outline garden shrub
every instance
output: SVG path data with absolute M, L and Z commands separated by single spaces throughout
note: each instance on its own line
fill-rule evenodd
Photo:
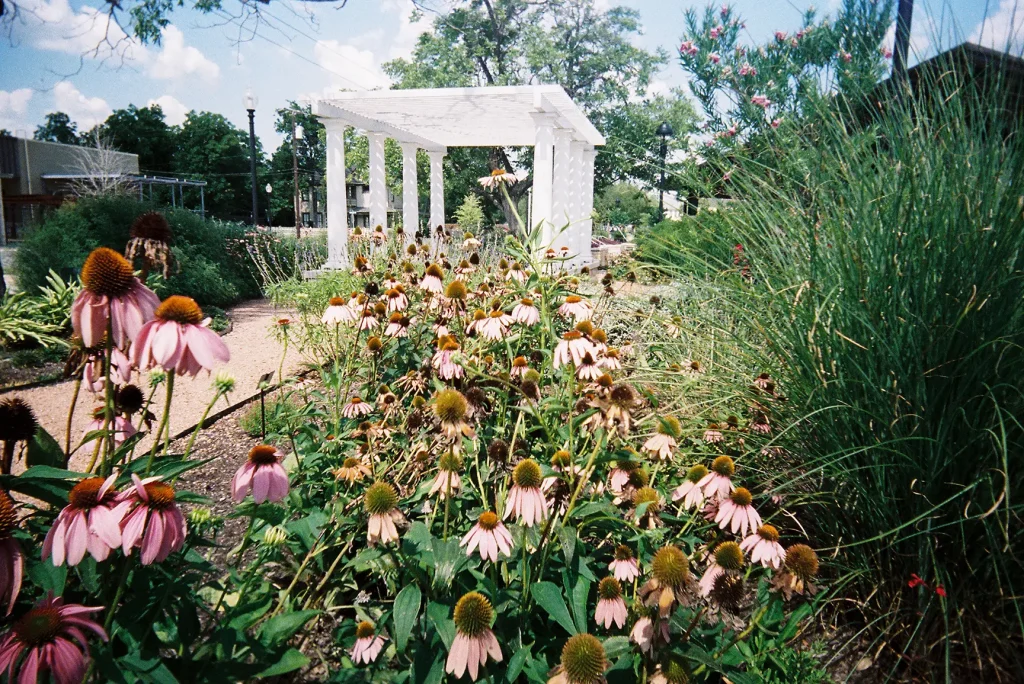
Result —
M 51 269 L 65 278 L 77 275 L 87 255 L 96 247 L 105 246 L 121 252 L 128 243 L 130 226 L 136 217 L 154 208 L 129 197 L 81 198 L 60 208 L 27 235 L 16 251 L 13 269 L 21 289 L 31 292 L 46 284 L 46 277 Z M 241 300 L 260 296 L 259 284 L 253 276 L 246 248 L 249 239 L 245 226 L 213 220 L 204 220 L 188 210 L 161 208 L 173 230 L 172 251 L 177 263 L 163 287 L 164 291 L 193 297 L 201 304 L 229 306 Z

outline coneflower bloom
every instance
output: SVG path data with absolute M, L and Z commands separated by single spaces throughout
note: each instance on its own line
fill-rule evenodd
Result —
M 614 558 L 608 567 L 615 578 L 621 582 L 631 582 L 639 576 L 639 568 L 638 563 L 631 549 L 627 545 L 619 544 L 614 551 Z
M 661 525 L 659 514 L 663 505 L 663 501 L 658 491 L 650 486 L 643 486 L 634 492 L 632 498 L 632 509 L 631 514 L 638 526 L 647 529 L 653 529 Z
M 208 328 L 209 319 L 204 320 L 201 308 L 190 298 L 176 295 L 167 298 L 155 311 L 154 318 L 143 326 L 131 347 L 130 354 L 133 364 L 143 370 L 157 366 L 180 375 L 194 376 L 204 369 L 209 371 L 219 364 L 229 362 L 230 352 L 218 334 Z
M 757 530 L 762 521 L 760 516 L 751 504 L 752 500 L 752 495 L 746 488 L 738 487 L 728 497 L 720 500 L 715 520 L 721 529 L 730 530 L 734 534 L 745 536 L 751 531 Z
M 731 479 L 735 472 L 735 465 L 733 459 L 727 456 L 719 456 L 713 462 L 710 472 L 702 478 L 698 484 L 707 498 L 723 499 L 729 496 L 735 488 Z
M 705 500 L 704 492 L 699 484 L 707 476 L 709 472 L 707 468 L 701 464 L 698 464 L 693 466 L 688 470 L 685 481 L 673 491 L 672 496 L 673 501 L 678 501 L 682 500 L 684 509 L 688 510 L 702 507 Z
M 366 330 L 375 330 L 378 325 L 378 321 L 373 310 L 369 308 L 365 308 L 362 312 L 358 327 L 359 331 Z
M 509 172 L 502 168 L 495 169 L 487 176 L 479 178 L 478 181 L 482 187 L 489 189 L 493 189 L 505 184 L 510 185 L 514 184 L 518 181 L 518 177 L 514 174 Z
M 439 494 L 442 500 L 448 496 L 456 494 L 461 487 L 461 479 L 459 473 L 463 467 L 462 458 L 455 454 L 448 452 L 440 456 L 438 473 L 429 491 L 429 495 Z
M 444 380 L 460 379 L 464 376 L 465 370 L 453 360 L 454 354 L 458 352 L 460 348 L 459 344 L 455 340 L 449 336 L 446 335 L 438 339 L 438 350 L 432 358 L 431 362 L 432 366 L 437 372 L 438 377 Z
M 528 360 L 522 356 L 518 356 L 513 359 L 511 366 L 510 376 L 514 378 L 522 378 L 529 369 L 528 364 Z
M 471 680 L 476 681 L 480 670 L 487 663 L 488 655 L 495 662 L 502 662 L 502 655 L 500 646 L 490 627 L 493 616 L 493 609 L 488 599 L 478 592 L 469 592 L 461 597 L 454 608 L 453 617 L 456 629 L 456 635 L 451 645 L 445 670 L 460 679 L 468 670 Z
M 720 582 L 720 577 L 728 573 L 738 573 L 744 566 L 744 557 L 740 545 L 732 541 L 722 542 L 717 546 L 706 570 L 699 582 L 699 592 L 703 597 L 711 596 Z
M 806 592 L 812 596 L 817 593 L 817 588 L 813 583 L 819 569 L 819 561 L 815 551 L 805 544 L 797 544 L 787 548 L 783 566 L 783 570 L 775 575 L 772 582 L 773 588 L 781 590 L 788 600 L 794 594 L 802 594 Z
M 513 262 L 509 270 L 506 275 L 506 280 L 515 281 L 523 285 L 528 279 L 529 275 L 523 268 L 519 262 Z
M 599 582 L 598 592 L 599 600 L 596 607 L 595 616 L 596 622 L 609 630 L 614 623 L 620 629 L 626 624 L 628 610 L 622 596 L 622 588 L 619 580 L 613 577 L 606 577 Z
M 287 496 L 289 489 L 289 481 L 287 473 L 281 464 L 284 455 L 272 445 L 257 445 L 251 449 L 246 461 L 235 474 L 232 480 L 232 498 L 237 503 L 241 502 L 250 490 L 255 503 L 260 504 L 266 501 L 279 502 Z
M 578 379 L 583 381 L 594 382 L 598 380 L 604 373 L 598 364 L 592 353 L 588 351 L 583 356 L 580 363 L 577 368 L 576 374 Z
M 170 554 L 181 549 L 186 538 L 186 522 L 175 502 L 175 492 L 172 486 L 160 481 L 160 477 L 153 477 L 142 480 L 134 472 L 131 477 L 134 485 L 118 495 L 119 502 L 127 502 L 131 508 L 121 521 L 122 551 L 128 556 L 134 547 L 141 547 L 141 563 L 145 565 L 165 560 Z
M 398 494 L 393 486 L 385 482 L 377 482 L 366 489 L 364 496 L 364 508 L 369 515 L 368 528 L 368 545 L 373 546 L 378 542 L 385 544 L 399 539 L 397 523 L 405 523 L 404 515 L 398 510 Z
M 345 459 L 340 467 L 333 471 L 336 479 L 351 482 L 356 482 L 372 474 L 371 469 L 359 458 L 353 457 L 349 457 Z
M 106 429 L 112 433 L 115 446 L 119 446 L 126 440 L 137 433 L 136 429 L 132 424 L 129 419 L 119 414 L 114 416 L 112 420 L 108 424 L 105 418 L 105 408 L 99 407 L 94 410 L 93 420 L 88 423 L 85 430 L 86 436 L 90 433 Z
M 569 295 L 558 309 L 558 313 L 565 317 L 572 317 L 575 322 L 585 320 L 589 320 L 593 314 L 593 310 L 590 302 L 576 295 Z
M 104 370 L 105 360 L 102 354 L 91 355 L 84 366 L 82 379 L 86 387 L 95 394 L 99 394 L 105 392 L 106 382 L 104 376 Z M 109 378 L 110 382 L 116 385 L 124 385 L 131 381 L 132 364 L 129 358 L 121 349 L 113 347 L 110 358 Z
M 359 396 L 354 396 L 342 407 L 341 412 L 344 417 L 350 419 L 359 418 L 372 412 L 373 408 L 371 404 L 363 401 Z
M 489 341 L 498 341 L 504 339 L 508 331 L 508 326 L 512 323 L 512 318 L 499 309 L 491 311 L 487 318 L 477 324 L 476 329 L 477 334 Z
M 386 293 L 387 301 L 387 310 L 390 312 L 397 312 L 404 311 L 408 306 L 408 298 L 400 286 L 389 289 Z
M 113 346 L 123 348 L 139 334 L 145 323 L 151 319 L 160 303 L 158 296 L 136 278 L 131 264 L 117 252 L 105 247 L 98 247 L 86 259 L 81 272 L 82 289 L 72 305 L 71 316 L 74 331 L 82 340 L 85 347 L 96 347 L 103 343 L 104 337 L 109 329 Z
M 518 463 L 513 471 L 513 485 L 509 492 L 503 519 L 508 519 L 514 515 L 521 519 L 527 527 L 531 527 L 536 523 L 544 520 L 548 512 L 548 504 L 540 488 L 542 481 L 542 473 L 539 465 L 532 459 L 525 459 Z
M 6 602 L 6 609 L 5 614 L 9 615 L 20 591 L 23 575 L 24 559 L 19 544 L 12 534 L 18 526 L 18 516 L 14 502 L 5 490 L 0 490 L 0 602 Z
M 467 414 L 469 406 L 465 396 L 457 390 L 448 388 L 441 390 L 435 395 L 433 404 L 434 412 L 439 421 L 442 433 L 450 440 L 457 440 L 461 437 L 473 437 L 475 433 L 466 421 Z
M 674 416 L 659 417 L 657 432 L 653 435 L 643 444 L 642 448 L 654 457 L 664 461 L 670 460 L 677 445 L 676 439 L 681 436 L 681 424 Z
M 77 604 L 65 604 L 62 599 L 51 595 L 21 617 L 0 640 L 0 671 L 6 670 L 8 682 L 35 684 L 43 674 L 42 681 L 48 681 L 47 672 L 57 684 L 80 684 L 85 678 L 89 655 L 86 633 L 90 632 L 106 642 L 107 634 L 99 623 L 87 617 L 87 614 L 103 610 L 102 606 L 88 607 Z
M 641 469 L 641 464 L 636 461 L 624 460 L 622 461 L 616 461 L 614 466 L 609 473 L 609 487 L 612 492 L 616 494 L 620 494 L 629 481 L 631 474 Z
M 409 317 L 400 312 L 396 312 L 390 315 L 388 324 L 384 332 L 385 336 L 400 338 L 404 338 L 408 337 L 408 330 L 412 321 Z
M 467 325 L 465 330 L 467 335 L 470 335 L 476 332 L 478 326 L 487 320 L 487 314 L 481 308 L 474 311 L 471 321 Z
M 741 549 L 749 554 L 752 563 L 760 563 L 765 567 L 780 568 L 785 557 L 785 550 L 779 542 L 779 532 L 774 526 L 767 524 L 762 524 L 756 532 L 744 538 L 740 544 Z
M 585 633 L 579 633 L 569 638 L 563 648 L 560 663 L 553 672 L 553 676 L 549 678 L 547 684 L 600 684 L 605 681 L 604 673 L 608 666 L 608 661 L 602 642 L 592 635 Z
M 362 621 L 356 626 L 356 640 L 350 652 L 350 657 L 355 664 L 369 664 L 377 659 L 387 639 L 383 634 L 377 634 L 374 623 L 367 621 Z
M 540 314 L 532 299 L 528 298 L 524 298 L 512 308 L 511 316 L 514 322 L 528 326 L 532 326 L 538 324 L 540 320 Z
M 329 325 L 335 325 L 343 323 L 350 323 L 356 320 L 358 316 L 356 311 L 340 297 L 332 297 L 321 318 L 321 323 Z
M 120 523 L 128 504 L 117 502 L 117 492 L 112 490 L 117 475 L 111 475 L 105 480 L 99 477 L 83 479 L 72 488 L 68 496 L 69 504 L 61 510 L 44 540 L 42 550 L 42 560 L 52 557 L 53 566 L 62 566 L 66 561 L 69 566 L 75 566 L 82 561 L 87 551 L 98 562 L 105 561 L 111 550 L 120 547 L 122 542 Z
M 677 546 L 667 545 L 656 552 L 652 561 L 652 578 L 642 586 L 639 593 L 645 605 L 658 607 L 660 618 L 667 618 L 684 594 L 689 577 L 689 559 Z
M 724 441 L 724 435 L 719 429 L 718 423 L 711 423 L 702 435 L 702 438 L 705 443 L 712 444 L 720 443 Z
M 511 557 L 513 541 L 510 533 L 494 512 L 486 511 L 480 515 L 477 523 L 461 541 L 460 546 L 466 546 L 466 556 L 471 556 L 477 548 L 481 559 L 498 562 L 499 553 L 507 557 Z
M 564 333 L 554 352 L 553 359 L 553 367 L 556 369 L 571 362 L 577 367 L 582 364 L 584 356 L 589 353 L 593 356 L 596 353 L 591 343 L 579 332 L 575 330 L 570 330 Z
M 426 270 L 423 278 L 420 283 L 420 288 L 432 294 L 441 294 L 444 290 L 442 281 L 444 277 L 444 273 L 440 266 L 436 264 L 431 264 Z
M 645 616 L 638 619 L 631 631 L 630 636 L 630 640 L 637 644 L 643 653 L 648 653 L 654 645 L 655 640 L 659 638 L 664 644 L 668 644 L 670 639 L 669 626 L 668 621 L 662 620 L 658 620 L 656 626 L 654 621 L 649 616 Z

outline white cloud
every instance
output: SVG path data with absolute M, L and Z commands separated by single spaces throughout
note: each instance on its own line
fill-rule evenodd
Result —
M 344 44 L 334 40 L 318 40 L 314 47 L 314 57 L 317 63 L 330 73 L 332 84 L 328 90 L 347 89 L 365 89 L 386 88 L 390 87 L 390 81 L 380 68 L 376 59 L 370 50 L 361 50 L 350 44 Z
M 159 105 L 164 113 L 167 125 L 180 125 L 184 122 L 189 111 L 188 107 L 171 95 L 165 94 L 156 99 L 152 99 L 147 102 L 147 107 L 155 105 Z
M 220 75 L 220 67 L 205 56 L 199 49 L 185 44 L 184 34 L 176 26 L 170 25 L 162 30 L 160 51 L 154 57 L 147 71 L 152 78 L 170 80 L 195 76 L 209 83 L 216 83 Z
M 430 30 L 429 22 L 421 21 L 413 21 L 413 14 L 415 7 L 412 0 L 383 0 L 380 7 L 384 12 L 397 15 L 399 24 L 388 51 L 389 59 L 404 58 L 410 58 L 420 34 Z
M 71 120 L 77 122 L 79 130 L 86 131 L 105 120 L 113 112 L 106 101 L 99 97 L 87 97 L 68 81 L 60 81 L 54 88 L 54 105 L 55 111 L 61 111 L 68 114 Z
M 25 128 L 24 118 L 29 102 L 33 95 L 33 91 L 27 87 L 11 91 L 0 90 L 0 127 L 13 131 Z
M 119 61 L 132 62 L 139 60 L 146 61 L 146 49 L 134 39 L 129 37 L 107 14 L 88 6 L 83 6 L 76 13 L 67 0 L 26 0 L 20 6 L 23 28 L 33 46 L 39 49 L 79 55 L 89 58 L 104 60 L 114 58 Z
M 998 7 L 992 15 L 982 20 L 975 29 L 969 40 L 998 50 L 1008 50 L 1014 53 L 1020 53 L 1024 48 L 1024 32 L 1024 8 L 1019 0 L 1001 0 Z

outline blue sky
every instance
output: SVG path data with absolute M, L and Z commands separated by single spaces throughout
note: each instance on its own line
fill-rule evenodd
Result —
M 178 10 L 159 47 L 135 44 L 94 8 L 104 6 L 96 0 L 16 0 L 21 12 L 0 41 L 0 128 L 31 133 L 49 111 L 64 110 L 85 129 L 102 120 L 115 108 L 159 102 L 171 123 L 180 123 L 189 109 L 218 111 L 240 126 L 247 126 L 242 99 L 248 87 L 258 96 L 257 130 L 267 150 L 275 148 L 280 139 L 272 130 L 272 111 L 290 99 L 307 98 L 339 88 L 362 89 L 388 86 L 379 64 L 395 57 L 408 57 L 418 35 L 431 26 L 429 13 L 419 22 L 411 21 L 412 0 L 349 0 L 344 8 L 331 4 L 272 0 L 261 23 L 243 22 L 227 13 L 239 13 L 241 5 L 225 0 L 225 15 L 202 15 L 194 11 Z M 912 48 L 926 55 L 966 39 L 1002 47 L 1020 43 L 1018 30 L 1024 23 L 1024 0 L 916 0 Z M 685 9 L 706 4 L 687 0 L 620 0 L 641 13 L 645 33 L 637 42 L 650 50 L 661 46 L 672 53 L 681 36 Z M 791 31 L 798 27 L 803 10 L 812 3 L 801 0 L 741 0 L 731 3 L 746 23 L 749 41 L 766 40 L 776 29 Z M 684 85 L 684 74 L 673 61 L 658 76 L 655 89 Z M 833 12 L 840 0 L 819 0 L 821 13 Z M 449 0 L 422 0 L 430 6 L 441 6 Z M 611 6 L 613 0 L 598 0 L 599 6 Z

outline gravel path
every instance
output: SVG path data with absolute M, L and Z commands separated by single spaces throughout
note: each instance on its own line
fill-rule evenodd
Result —
M 288 316 L 288 312 L 277 310 L 266 300 L 254 300 L 235 307 L 228 312 L 233 324 L 232 330 L 223 337 L 231 353 L 231 359 L 224 369 L 235 378 L 235 391 L 210 412 L 216 412 L 256 394 L 258 381 L 265 372 L 274 371 L 275 381 L 282 354 L 282 346 L 275 338 L 272 329 L 278 319 Z M 0 393 L 0 397 L 19 396 L 31 405 L 41 425 L 63 445 L 68 411 L 73 391 L 73 382 L 69 381 L 27 390 Z M 196 424 L 213 396 L 212 377 L 202 372 L 194 378 L 176 378 L 170 423 L 170 434 L 174 435 Z M 72 423 L 72 441 L 81 439 L 95 403 L 84 389 L 79 397 Z M 90 449 L 83 449 L 72 455 L 70 466 L 71 470 L 84 469 L 91 454 Z M 290 348 L 285 361 L 285 374 L 294 373 L 299 367 L 301 357 Z M 164 392 L 162 388 L 157 393 L 151 409 L 158 419 L 162 413 Z M 135 381 L 148 393 L 144 377 Z M 150 443 L 147 438 L 141 445 L 143 449 Z

